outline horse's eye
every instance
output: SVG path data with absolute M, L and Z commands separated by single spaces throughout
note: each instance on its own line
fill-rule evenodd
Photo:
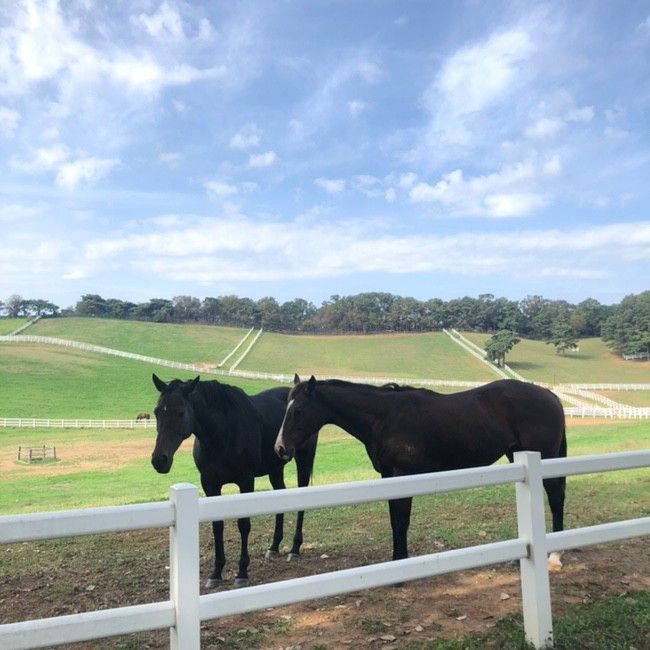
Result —
M 185 414 L 185 411 L 182 409 L 178 411 L 178 417 L 183 418 Z

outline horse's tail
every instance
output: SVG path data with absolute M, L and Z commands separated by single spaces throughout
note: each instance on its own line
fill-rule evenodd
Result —
M 559 458 L 563 458 L 567 456 L 567 446 L 566 427 L 566 423 L 563 419 L 562 430 L 562 434 L 558 456 Z

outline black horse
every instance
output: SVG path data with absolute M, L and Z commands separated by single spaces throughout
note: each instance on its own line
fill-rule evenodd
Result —
M 254 477 L 268 475 L 273 489 L 285 488 L 283 471 L 287 460 L 281 460 L 273 451 L 274 442 L 285 412 L 289 388 L 283 387 L 274 388 L 249 397 L 240 388 L 215 381 L 200 381 L 199 377 L 185 382 L 175 379 L 166 384 L 153 373 L 152 379 L 161 396 L 155 409 L 157 436 L 151 462 L 158 473 L 167 473 L 171 469 L 174 454 L 184 440 L 194 433 L 193 457 L 200 474 L 202 487 L 207 497 L 220 495 L 224 484 L 235 483 L 242 493 L 254 491 Z M 296 462 L 299 487 L 308 485 L 312 471 L 317 441 L 317 435 L 296 447 Z M 246 586 L 248 582 L 250 518 L 237 519 L 241 539 L 241 551 L 238 572 L 235 579 L 235 586 Z M 223 520 L 212 523 L 215 546 L 214 570 L 205 586 L 211 588 L 220 584 L 225 560 L 223 537 Z M 277 555 L 283 535 L 283 514 L 276 514 L 273 538 L 266 557 Z M 302 538 L 303 511 L 297 514 L 296 528 L 288 560 L 299 557 Z
M 449 470 L 492 464 L 504 454 L 512 463 L 514 451 L 522 450 L 539 451 L 543 458 L 565 457 L 567 449 L 563 408 L 558 398 L 547 389 L 516 380 L 500 380 L 474 389 L 448 395 L 394 384 L 379 387 L 336 380 L 316 381 L 313 375 L 309 380 L 298 384 L 290 392 L 285 416 L 275 444 L 276 453 L 286 460 L 290 458 L 297 447 L 328 423 L 337 425 L 362 442 L 376 471 L 385 477 Z M 393 559 L 407 558 L 407 533 L 410 520 L 412 497 L 388 501 L 393 538 Z M 552 514 L 554 531 L 562 531 L 565 490 L 565 477 L 543 480 Z

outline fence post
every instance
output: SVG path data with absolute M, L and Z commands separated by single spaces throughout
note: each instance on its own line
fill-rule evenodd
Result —
M 175 608 L 175 626 L 170 629 L 170 650 L 200 650 L 199 577 L 199 524 L 198 491 L 196 487 L 188 483 L 182 483 L 171 486 L 169 496 L 175 507 L 175 523 L 170 528 L 170 598 Z
M 551 647 L 553 643 L 553 628 L 550 595 L 550 587 L 547 563 L 546 534 L 544 506 L 544 495 L 541 468 L 541 457 L 539 452 L 515 452 L 514 462 L 523 464 L 525 468 L 525 480 L 516 482 L 516 494 L 518 529 L 519 538 L 526 540 L 528 547 L 528 556 L 520 559 L 520 570 L 524 627 L 526 640 L 536 648 L 544 648 Z

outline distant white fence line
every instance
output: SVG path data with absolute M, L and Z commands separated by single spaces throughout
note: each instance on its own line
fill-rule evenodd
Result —
M 582 389 L 585 390 L 602 390 L 615 392 L 618 391 L 650 391 L 650 383 L 624 383 L 620 384 L 614 383 L 566 383 L 564 384 L 559 384 L 557 387 L 561 389 L 570 390 Z
M 150 428 L 156 426 L 155 420 L 101 419 L 67 418 L 69 419 L 51 418 L 0 418 L 0 427 L 29 428 L 82 428 L 105 429 L 122 429 L 127 428 L 131 429 Z
M 26 329 L 30 326 L 32 325 L 42 318 L 40 315 L 33 318 L 32 318 L 25 323 L 14 331 L 9 334 L 9 336 L 14 336 L 18 334 Z
M 231 356 L 233 356 L 237 351 L 243 344 L 255 329 L 254 327 L 251 327 L 245 335 L 239 342 L 233 350 L 226 355 L 218 365 L 219 369 L 220 368 L 225 365 L 225 364 Z
M 293 380 L 293 375 L 285 374 L 239 370 L 234 367 L 229 370 L 217 368 L 207 368 L 202 365 L 172 361 L 128 352 L 97 345 L 50 337 L 21 335 L 0 336 L 0 343 L 35 343 L 61 346 L 120 357 L 176 369 L 223 377 L 268 380 L 289 385 Z M 565 408 L 565 412 L 573 417 L 640 418 L 650 417 L 648 408 L 622 405 L 608 409 L 594 408 L 581 400 L 566 394 L 571 391 L 576 392 L 583 390 L 608 390 L 613 391 L 650 390 L 650 384 L 643 383 L 633 384 L 613 384 L 561 384 L 555 387 L 549 387 L 557 392 L 560 397 L 575 406 Z M 444 380 L 400 377 L 361 376 L 332 375 L 324 378 L 332 378 L 378 385 L 391 383 L 408 384 L 427 387 L 450 387 L 469 388 L 482 385 L 487 382 L 478 381 Z M 245 356 L 262 332 L 261 328 L 257 335 L 238 362 Z M 451 333 L 447 332 L 452 339 L 457 340 Z M 479 357 L 478 353 L 471 351 L 473 355 Z M 11 426 L 3 424 L 0 418 L 0 426 Z M 10 425 L 14 426 L 31 426 L 29 425 Z M 88 425 L 94 429 L 96 425 Z M 493 364 L 487 364 L 494 369 Z
M 480 361 L 498 375 L 503 378 L 509 378 L 509 375 L 503 370 L 487 359 L 485 351 L 475 344 L 467 339 L 456 330 L 455 329 L 449 330 L 443 328 L 443 332 L 449 336 L 455 343 Z
M 249 353 L 252 348 L 260 337 L 263 332 L 263 328 L 261 328 L 256 335 L 249 344 L 241 355 L 230 368 L 229 371 L 231 373 L 236 370 L 238 366 Z
M 633 452 L 544 460 L 535 452 L 517 452 L 512 464 L 349 483 L 206 498 L 198 498 L 198 490 L 190 484 L 172 485 L 168 502 L 0 517 L 0 544 L 158 527 L 170 528 L 170 599 L 165 601 L 0 625 L 0 648 L 16 650 L 63 644 L 144 631 L 169 628 L 172 650 L 199 650 L 201 621 L 237 614 L 515 560 L 520 562 L 523 616 L 526 639 L 538 649 L 551 645 L 553 633 L 547 553 L 650 534 L 650 517 L 547 533 L 545 529 L 543 478 L 646 467 L 650 466 L 650 450 Z M 336 506 L 453 491 L 514 482 L 516 487 L 518 537 L 508 540 L 244 588 L 200 596 L 198 523 Z

